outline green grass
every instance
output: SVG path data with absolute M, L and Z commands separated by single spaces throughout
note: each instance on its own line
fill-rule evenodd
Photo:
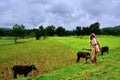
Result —
M 120 56 L 119 58 L 120 54 L 119 49 L 114 49 L 113 52 L 119 51 L 117 52 L 119 53 L 114 53 L 113 54 L 110 52 L 112 54 L 106 55 L 108 54 L 104 55 L 104 59 L 103 60 L 101 56 L 98 57 L 98 59 L 97 64 L 92 64 L 88 62 L 87 64 L 82 62 L 71 66 L 69 66 L 65 68 L 51 72 L 47 74 L 44 74 L 30 80 L 120 80 L 119 76 L 120 74 L 120 70 L 119 66 L 120 62 Z M 119 56 L 117 55 L 118 54 L 119 54 Z M 112 56 L 114 57 L 111 57 Z
M 110 47 L 110 51 L 109 54 L 105 54 L 103 57 L 99 55 L 101 53 L 98 53 L 98 57 L 97 64 L 91 64 L 89 61 L 87 64 L 84 62 L 79 63 L 74 65 L 63 68 L 62 69 L 51 72 L 50 73 L 41 75 L 35 78 L 32 78 L 32 80 L 120 80 L 119 76 L 120 74 L 120 70 L 119 66 L 120 62 L 120 46 L 119 41 L 120 43 L 120 39 L 119 37 L 109 36 L 98 36 L 99 41 L 101 45 L 102 46 L 106 46 L 106 45 Z M 56 39 L 59 41 L 74 49 L 79 50 L 81 49 L 82 50 L 80 45 L 85 44 L 87 44 L 85 43 L 90 41 L 84 40 L 85 39 L 89 39 L 89 37 L 85 36 L 86 37 L 82 37 L 84 38 L 82 39 L 75 37 L 66 37 L 59 39 L 61 38 Z M 76 49 L 75 46 L 71 46 L 75 44 L 76 45 Z M 86 47 L 87 47 L 87 45 L 83 46 Z M 83 40 L 85 41 L 80 41 Z M 79 45 L 76 44 L 78 43 Z M 69 44 L 70 43 L 72 44 Z
M 77 50 L 82 50 L 84 48 L 90 48 L 90 41 L 89 36 L 83 36 L 82 38 L 80 37 L 72 36 L 70 37 L 63 37 L 59 38 L 61 37 L 55 37 L 49 39 L 60 41 L 58 42 L 60 42 L 68 46 L 69 47 L 74 48 L 72 49 L 79 51 Z M 101 47 L 104 46 L 108 46 L 111 48 L 109 49 L 113 49 L 119 47 L 120 47 L 120 43 L 119 45 L 120 41 L 120 37 L 112 36 L 104 36 L 101 35 L 97 36 L 97 37 Z
M 22 40 L 18 41 L 21 43 L 13 44 L 15 43 L 8 45 L 4 44 L 0 45 L 0 65 L 1 67 L 0 71 L 4 76 L 2 77 L 1 75 L 0 80 L 4 79 L 3 80 L 7 78 L 12 79 L 12 73 L 9 67 L 11 67 L 14 65 L 18 64 L 23 65 L 28 64 L 35 64 L 38 69 L 37 71 L 34 71 L 30 73 L 28 78 L 24 78 L 23 76 L 17 76 L 20 77 L 16 80 L 120 80 L 119 77 L 120 73 L 119 63 L 120 65 L 120 51 L 119 53 L 120 47 L 120 37 L 110 36 L 105 36 L 99 35 L 101 36 L 97 36 L 101 46 L 106 46 L 106 45 L 110 47 L 110 50 L 109 54 L 106 54 L 102 57 L 99 52 L 98 55 L 97 64 L 92 64 L 89 62 L 86 63 L 84 59 L 83 58 L 82 62 L 77 64 L 75 63 L 76 59 L 76 52 L 79 51 L 83 51 L 82 48 L 89 48 L 89 44 L 90 40 L 89 41 L 89 36 L 83 36 L 82 38 L 74 36 L 68 37 L 49 37 L 45 39 L 39 40 L 28 40 L 26 41 Z M 2 73 L 3 70 L 6 70 L 6 72 Z
M 0 48 L 0 64 L 1 62 L 0 67 L 1 65 L 0 73 L 3 74 L 3 77 L 0 76 L 1 77 L 0 79 L 5 78 L 7 77 L 12 78 L 12 74 L 11 67 L 14 65 L 28 65 L 35 64 L 38 69 L 37 71 L 30 74 L 31 77 L 35 76 L 39 74 L 42 74 L 47 73 L 51 71 L 59 69 L 65 67 L 69 65 L 75 64 L 76 56 L 76 51 L 73 49 L 68 47 L 61 43 L 60 42 L 48 39 L 44 39 L 40 40 L 31 40 L 26 42 L 22 41 L 16 44 L 13 43 L 13 44 L 8 45 L 4 44 L 6 45 L 1 45 Z M 68 54 L 69 56 L 69 57 L 67 56 Z

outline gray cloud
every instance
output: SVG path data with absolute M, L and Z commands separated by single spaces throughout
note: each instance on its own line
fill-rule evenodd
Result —
M 11 27 L 11 29 L 14 24 L 22 24 L 26 26 L 26 28 L 36 28 L 40 25 L 47 26 L 49 25 L 62 26 L 68 29 L 72 29 L 76 27 L 77 26 L 88 26 L 93 23 L 97 21 L 100 22 L 101 26 L 101 28 L 104 27 L 119 25 L 120 25 L 120 15 L 119 17 L 120 12 L 119 10 L 120 4 L 119 6 L 120 2 L 119 0 L 0 0 L 0 27 Z

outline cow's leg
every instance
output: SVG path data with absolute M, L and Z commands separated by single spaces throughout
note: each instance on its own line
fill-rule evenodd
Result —
M 81 57 L 77 55 L 77 59 L 76 62 L 79 62 L 80 58 Z
M 27 73 L 26 74 L 25 72 L 24 77 L 27 77 Z
M 12 77 L 17 78 L 17 73 L 14 73 L 14 76 Z
M 102 57 L 103 56 L 103 52 L 101 52 Z
M 88 57 L 86 57 L 86 62 L 88 59 Z

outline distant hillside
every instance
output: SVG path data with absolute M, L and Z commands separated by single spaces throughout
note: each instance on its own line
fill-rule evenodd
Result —
M 11 30 L 11 28 L 0 28 L 0 29 L 5 30 Z
M 120 31 L 120 25 L 112 27 L 115 29 L 119 29 Z
M 120 35 L 120 25 L 112 27 L 101 28 L 103 29 L 101 29 L 101 33 L 107 35 Z

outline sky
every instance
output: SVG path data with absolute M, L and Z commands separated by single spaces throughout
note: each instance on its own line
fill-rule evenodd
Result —
M 38 28 L 41 24 L 42 25 L 45 27 L 50 25 L 54 25 L 55 27 L 62 26 L 66 29 L 71 30 L 76 28 L 76 26 L 79 26 L 84 27 L 89 26 L 94 23 L 97 22 L 101 23 L 100 24 L 100 28 L 109 27 L 120 25 L 120 9 L 119 11 L 120 5 L 120 0 L 0 0 L 0 27 L 7 28 L 5 27 L 11 28 L 16 24 L 20 25 L 22 24 L 28 29 Z

